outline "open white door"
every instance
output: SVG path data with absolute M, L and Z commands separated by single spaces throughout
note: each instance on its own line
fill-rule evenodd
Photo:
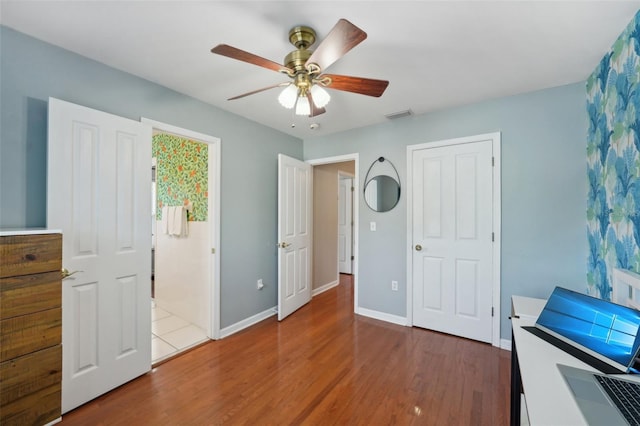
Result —
M 51 98 L 49 102 L 47 220 L 48 227 L 62 230 L 63 236 L 63 266 L 76 273 L 63 280 L 62 295 L 63 328 L 62 333 L 63 354 L 62 409 L 64 413 L 150 370 L 151 364 L 151 318 L 150 307 L 151 231 L 150 200 L 151 127 L 145 124 Z
M 279 153 L 278 158 L 278 303 L 278 321 L 283 319 L 311 300 L 311 236 L 312 224 L 311 220 L 312 208 L 311 204 L 312 190 L 312 165 Z
M 339 273 L 352 274 L 352 228 L 353 222 L 352 213 L 353 191 L 353 178 L 340 177 L 339 182 L 338 209 L 338 257 Z

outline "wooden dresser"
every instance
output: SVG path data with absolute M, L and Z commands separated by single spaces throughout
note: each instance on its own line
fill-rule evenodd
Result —
M 62 325 L 61 286 L 62 235 L 58 232 L 44 231 L 0 232 L 0 425 L 44 425 L 61 418 L 62 347 L 61 342 Z

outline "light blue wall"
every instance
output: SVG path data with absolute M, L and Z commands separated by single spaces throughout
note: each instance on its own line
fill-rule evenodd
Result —
M 50 96 L 136 120 L 144 117 L 222 138 L 221 215 L 221 326 L 226 327 L 276 305 L 277 253 L 275 249 L 277 224 L 277 153 L 283 153 L 296 158 L 302 158 L 303 148 L 300 140 L 211 106 L 163 87 L 21 34 L 5 27 L 0 27 L 0 227 L 46 226 L 47 101 Z M 255 285 L 257 278 L 263 278 L 267 288 L 258 292 Z
M 360 156 L 360 183 L 370 163 L 381 155 L 396 164 L 403 186 L 406 190 L 406 146 L 410 145 L 498 131 L 502 133 L 502 178 L 501 337 L 510 340 L 510 298 L 513 294 L 536 297 L 547 297 L 556 284 L 584 292 L 586 288 L 585 265 L 587 246 L 585 235 L 585 218 L 587 185 L 585 181 L 586 134 L 587 124 L 584 83 L 575 84 L 392 121 L 378 125 L 329 136 L 304 140 L 305 160 L 358 152 Z M 406 246 L 412 242 L 406 240 L 407 194 L 403 191 L 399 205 L 388 213 L 375 213 L 366 207 L 361 193 L 358 197 L 360 212 L 359 297 L 360 307 L 406 317 Z M 390 291 L 390 280 L 399 280 L 399 292 Z M 369 231 L 369 221 L 377 221 L 377 232 Z
M 586 240 L 585 236 L 586 184 L 585 144 L 587 126 L 584 84 L 577 84 L 404 119 L 304 142 L 131 75 L 116 70 L 0 26 L 0 226 L 44 226 L 46 219 L 46 128 L 47 98 L 51 96 L 133 119 L 141 116 L 222 138 L 221 250 L 222 328 L 276 305 L 276 227 L 277 153 L 308 159 L 360 152 L 360 181 L 370 163 L 380 156 L 388 157 L 398 168 L 404 189 L 406 182 L 406 145 L 497 131 L 502 131 L 502 338 L 509 338 L 509 299 L 512 294 L 546 297 L 556 283 L 582 291 L 585 287 Z M 360 196 L 360 305 L 365 308 L 400 316 L 406 315 L 406 192 L 402 193 L 399 205 L 389 213 L 370 212 Z M 255 289 L 256 278 L 263 278 L 268 287 L 259 293 Z M 390 292 L 390 280 L 399 280 L 400 292 Z M 376 221 L 378 231 L 372 234 L 368 229 L 369 221 Z

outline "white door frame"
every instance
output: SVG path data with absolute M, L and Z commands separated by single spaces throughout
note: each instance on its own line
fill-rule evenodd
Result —
M 220 339 L 220 232 L 220 195 L 221 173 L 221 139 L 212 136 L 142 117 L 141 122 L 150 124 L 153 129 L 196 140 L 208 144 L 214 155 L 213 162 L 209 156 L 208 173 L 209 186 L 208 209 L 208 220 L 211 225 L 210 244 L 212 250 L 210 282 L 211 293 L 208 303 L 210 318 L 207 329 L 207 336 L 212 339 Z
M 355 257 L 352 265 L 352 272 L 354 275 L 353 284 L 354 282 L 354 312 L 358 312 L 359 302 L 359 289 L 358 283 L 360 274 L 359 273 L 359 199 L 354 196 L 353 205 L 353 215 L 354 219 L 353 234 L 353 248 L 352 255 Z M 354 175 L 353 180 L 354 194 L 359 194 L 359 154 L 356 153 L 342 155 L 308 160 L 305 161 L 313 166 L 350 161 L 354 161 Z
M 492 305 L 494 309 L 492 332 L 492 345 L 500 348 L 500 330 L 501 300 L 500 296 L 501 280 L 500 262 L 501 258 L 501 179 L 501 132 L 496 132 L 465 137 L 444 140 L 407 146 L 407 241 L 406 249 L 407 269 L 407 326 L 413 326 L 413 267 L 412 263 L 413 255 L 412 238 L 413 222 L 412 177 L 413 171 L 412 160 L 414 151 L 430 148 L 442 147 L 489 140 L 492 141 L 494 163 L 493 172 L 493 230 L 494 234 L 493 255 Z
M 354 184 L 355 176 L 350 173 L 342 171 L 338 171 L 338 186 L 337 190 L 340 191 L 341 180 L 346 179 L 351 179 L 351 183 L 353 190 L 351 193 L 350 201 L 351 205 L 351 223 L 349 226 L 351 227 L 350 238 L 349 245 L 350 243 L 350 255 L 355 259 L 354 252 L 353 254 L 354 246 L 353 242 L 354 224 L 354 214 L 353 207 L 355 203 L 355 188 Z M 340 269 L 340 263 L 338 259 L 338 281 L 339 283 Z M 351 274 L 353 274 L 353 260 L 350 260 L 351 264 Z M 338 242 L 339 240 L 339 230 L 338 232 Z M 338 254 L 339 252 L 339 242 L 338 244 Z

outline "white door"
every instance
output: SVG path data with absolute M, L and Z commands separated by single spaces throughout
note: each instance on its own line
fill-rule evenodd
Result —
M 339 187 L 338 204 L 339 208 L 338 215 L 338 253 L 339 273 L 352 274 L 352 193 L 353 179 L 341 177 L 339 181 Z
M 417 150 L 413 152 L 412 164 L 413 280 L 413 325 L 486 342 L 492 342 L 492 276 L 493 272 L 492 231 L 492 140 Z
M 55 99 L 49 99 L 47 223 L 49 228 L 60 229 L 63 234 L 63 266 L 76 273 L 62 281 L 62 334 L 63 354 L 62 413 L 66 412 L 150 370 L 151 360 L 150 267 L 151 244 L 150 197 L 151 128 L 144 124 Z
M 311 203 L 312 191 L 312 168 L 309 164 L 279 153 L 278 158 L 278 292 L 278 320 L 283 319 L 311 300 L 311 236 L 312 224 L 311 219 L 312 207 Z

